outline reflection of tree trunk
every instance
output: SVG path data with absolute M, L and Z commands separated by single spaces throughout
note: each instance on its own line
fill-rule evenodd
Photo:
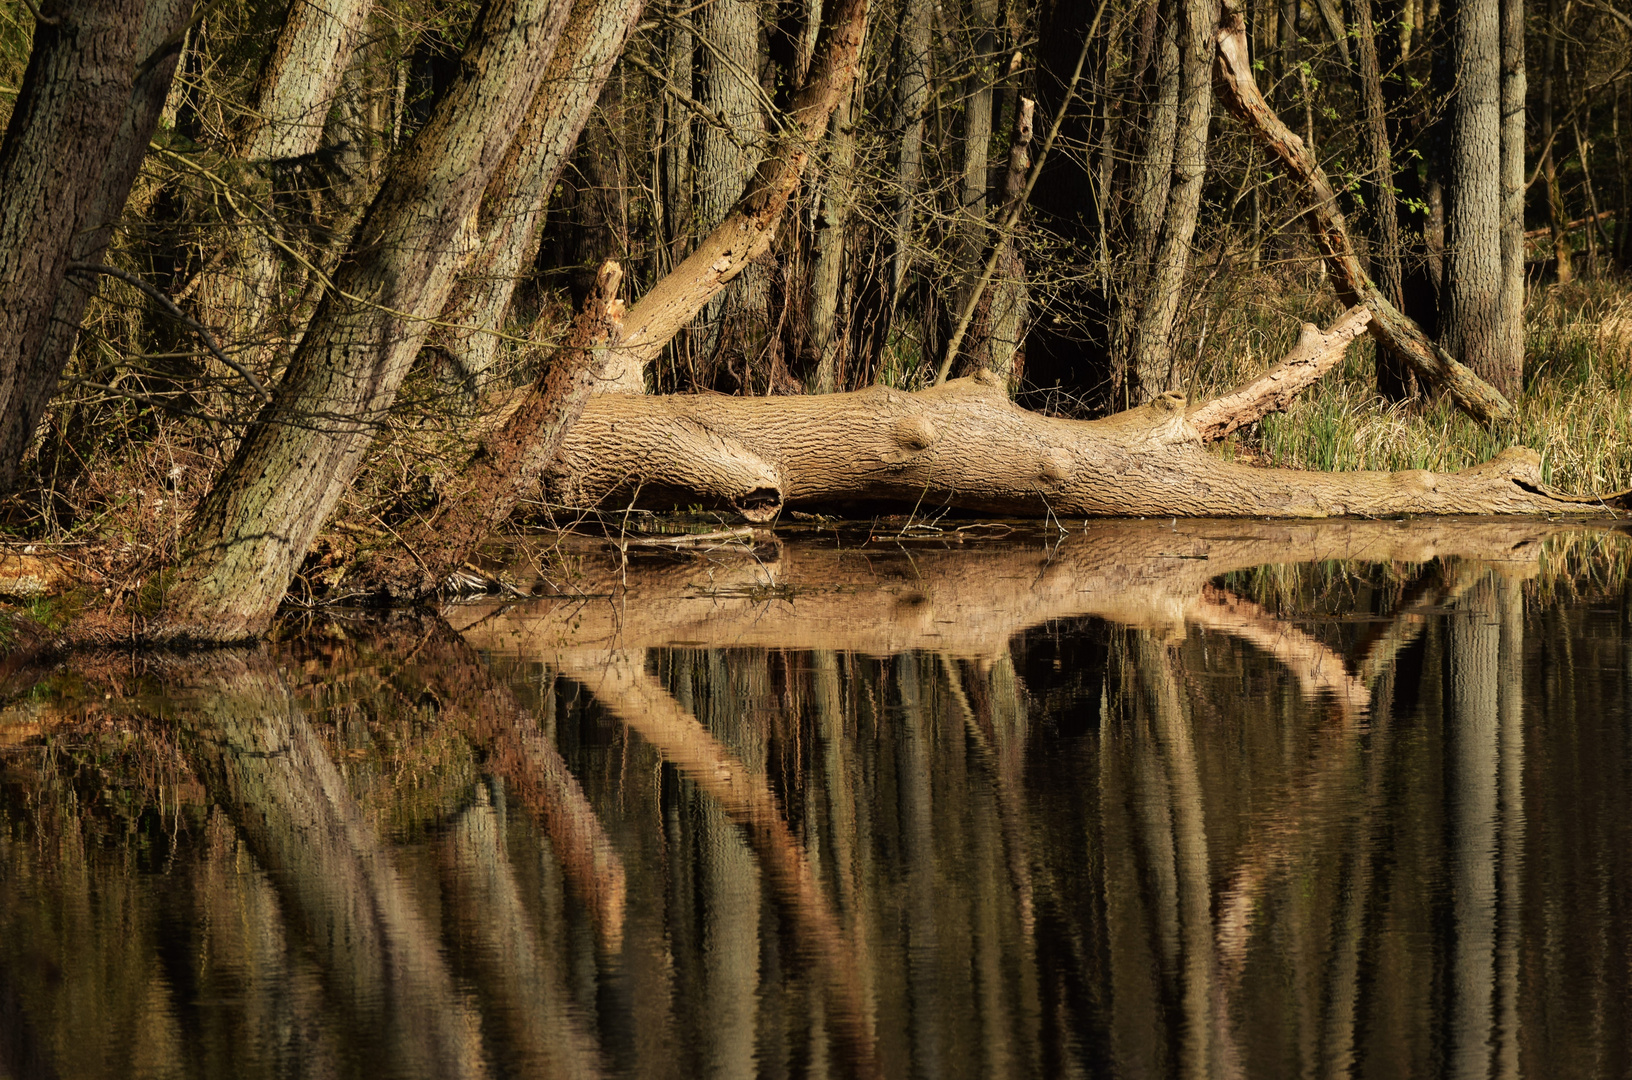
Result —
M 815 962 L 823 993 L 825 1014 L 833 1039 L 842 1046 L 849 1066 L 860 1076 L 876 1075 L 879 1069 L 867 1005 L 856 965 L 856 949 L 815 880 L 809 859 L 793 835 L 764 776 L 748 770 L 644 671 L 639 655 L 622 652 L 568 652 L 553 657 L 561 673 L 585 686 L 603 707 L 648 742 L 687 779 L 717 803 L 746 839 L 769 891 L 787 918 L 798 947 Z
M 1524 808 L 1524 591 L 1519 575 L 1499 571 L 1496 581 L 1500 623 L 1497 699 L 1499 735 L 1498 750 L 1498 819 L 1496 905 L 1495 1006 L 1492 1037 L 1495 1080 L 1517 1080 L 1520 1074 L 1520 944 L 1523 936 L 1521 907 L 1525 864 L 1526 820 Z
M 1133 638 L 1134 657 L 1149 707 L 1153 734 L 1164 762 L 1168 785 L 1166 795 L 1171 807 L 1173 863 L 1176 883 L 1180 984 L 1177 995 L 1184 1019 L 1180 1039 L 1179 1074 L 1201 1078 L 1216 1075 L 1228 1051 L 1228 1029 L 1224 1025 L 1215 963 L 1211 879 L 1200 778 L 1188 712 L 1175 672 L 1173 655 L 1144 631 Z
M 486 1075 L 478 1022 L 455 989 L 434 932 L 335 768 L 264 653 L 215 653 L 168 673 L 167 681 L 183 730 L 189 733 L 194 768 L 214 800 L 226 809 L 258 860 L 276 884 L 290 914 L 316 952 L 337 999 L 358 1018 L 357 1029 L 379 1033 L 385 1049 L 403 1074 L 453 1077 Z
M 593 1037 L 579 1015 L 553 942 L 541 942 L 511 866 L 506 848 L 502 798 L 496 806 L 485 784 L 477 784 L 475 801 L 458 819 L 441 848 L 441 867 L 449 922 L 466 941 L 486 1015 L 509 1041 L 510 1059 L 516 1064 L 550 1077 L 587 1078 L 602 1076 L 605 1070 Z
M 935 864 L 935 826 L 927 722 L 915 656 L 903 654 L 895 658 L 894 673 L 902 714 L 899 725 L 896 770 L 901 843 L 907 870 L 904 886 L 904 939 L 907 950 L 906 993 L 913 1048 L 924 1076 L 940 1076 L 946 1073 L 945 1046 L 947 1033 L 939 1003 L 941 944 L 937 934 Z
M 1452 954 L 1449 960 L 1449 1009 L 1447 1041 L 1447 1074 L 1460 1080 L 1484 1080 L 1490 1075 L 1497 918 L 1496 871 L 1501 745 L 1499 702 L 1502 678 L 1501 619 L 1495 582 L 1485 579 L 1473 588 L 1452 620 L 1446 658 L 1449 685 L 1447 727 L 1448 863 L 1451 888 Z

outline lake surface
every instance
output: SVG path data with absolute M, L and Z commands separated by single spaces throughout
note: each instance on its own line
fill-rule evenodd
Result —
M 1621 527 L 1518 522 L 1222 523 L 1081 523 L 1047 534 L 992 525 L 727 537 L 670 551 L 660 544 L 547 546 L 516 554 L 507 579 L 536 596 L 451 605 L 438 617 L 334 612 L 288 623 L 266 648 L 191 656 L 109 654 L 9 672 L 0 701 L 0 1075 L 11 1077 L 1632 1077 L 1632 546 Z

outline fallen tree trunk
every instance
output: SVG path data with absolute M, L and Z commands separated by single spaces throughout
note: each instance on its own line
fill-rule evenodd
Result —
M 1575 498 L 1552 491 L 1541 480 L 1539 455 L 1529 449 L 1510 448 L 1485 464 L 1447 475 L 1425 471 L 1329 473 L 1259 468 L 1226 461 L 1208 453 L 1179 393 L 1166 393 L 1147 405 L 1097 421 L 1060 420 L 1021 410 L 1008 399 L 998 378 L 983 373 L 911 394 L 880 387 L 847 394 L 778 398 L 594 396 L 564 442 L 561 455 L 546 477 L 546 499 L 571 506 L 610 504 L 665 508 L 696 504 L 731 508 L 750 521 L 770 521 L 786 506 L 854 501 L 890 501 L 929 509 L 948 506 L 1016 516 L 1259 516 L 1313 518 L 1347 515 L 1581 513 L 1629 499 Z
M 1260 143 L 1277 159 L 1290 180 L 1300 190 L 1309 209 L 1313 234 L 1329 268 L 1339 298 L 1347 305 L 1363 304 L 1373 312 L 1370 330 L 1379 347 L 1404 360 L 1427 383 L 1447 389 L 1460 408 L 1482 424 L 1511 416 L 1513 408 L 1503 395 L 1433 342 L 1417 323 L 1396 308 L 1367 277 L 1354 250 L 1330 182 L 1301 138 L 1289 129 L 1265 101 L 1253 78 L 1243 15 L 1236 0 L 1220 0 L 1215 80 L 1222 101 Z

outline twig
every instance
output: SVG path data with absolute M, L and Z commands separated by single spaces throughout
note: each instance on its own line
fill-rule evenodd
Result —
M 61 17 L 46 17 L 32 0 L 22 0 L 25 6 L 37 22 L 44 25 L 54 27 L 60 25 Z
M 212 354 L 221 362 L 241 375 L 263 401 L 270 403 L 273 398 L 254 374 L 245 366 L 227 356 L 206 327 L 186 314 L 166 295 L 134 274 L 101 264 L 76 262 L 68 264 L 66 272 L 112 277 L 134 287 L 155 301 L 171 317 L 196 333 Z
M 974 310 L 994 275 L 1010 234 L 1026 206 L 1073 99 L 1090 49 L 1108 1 L 1100 0 L 1093 19 L 1088 29 L 1071 78 L 1067 84 L 1065 93 L 1022 191 L 1013 203 L 999 228 L 999 234 L 979 279 L 960 312 L 957 325 L 937 374 L 935 385 L 942 385 L 946 380 L 973 315 Z

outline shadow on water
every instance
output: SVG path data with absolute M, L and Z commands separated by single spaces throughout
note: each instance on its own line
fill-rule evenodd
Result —
M 0 724 L 0 1076 L 769 1076 L 1595 1077 L 1632 1075 L 1632 542 L 1617 528 L 1526 521 L 1394 523 L 1107 522 L 1045 537 L 834 538 L 616 562 L 591 551 L 531 598 L 455 605 L 436 617 L 339 617 L 259 649 L 198 655 L 82 656 L 11 681 Z

